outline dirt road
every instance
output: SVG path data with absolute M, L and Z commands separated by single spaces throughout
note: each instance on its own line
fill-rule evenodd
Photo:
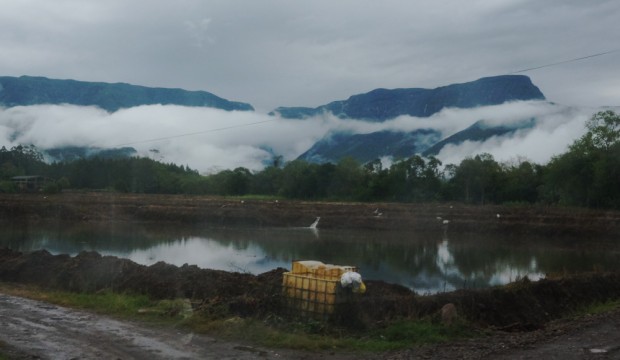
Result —
M 502 359 L 506 360 L 523 359 L 620 359 L 620 309 L 604 314 L 588 316 L 575 320 L 565 320 L 553 322 L 543 329 L 531 332 L 510 333 L 498 332 L 487 337 L 447 344 L 427 346 L 383 354 L 313 353 L 298 351 L 265 349 L 223 341 L 210 337 L 167 328 L 160 328 L 115 319 L 0 293 L 0 349 L 12 359 L 231 359 L 317 359 L 340 360 L 365 359 Z
M 299 352 L 275 351 L 221 341 L 209 337 L 166 328 L 156 328 L 129 322 L 116 320 L 86 312 L 61 307 L 42 302 L 8 295 L 0 293 L 0 350 L 12 359 L 142 359 L 146 360 L 163 359 L 311 359 L 316 357 L 330 359 L 330 354 L 310 354 Z M 338 359 L 348 358 L 339 355 Z

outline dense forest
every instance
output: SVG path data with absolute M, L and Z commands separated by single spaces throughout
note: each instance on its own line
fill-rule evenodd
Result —
M 336 163 L 315 164 L 299 160 L 283 163 L 282 157 L 274 157 L 272 164 L 257 173 L 244 168 L 226 170 L 210 175 L 202 175 L 186 166 L 161 163 L 151 159 L 138 157 L 117 159 L 94 158 L 50 164 L 45 163 L 41 154 L 32 146 L 17 146 L 10 149 L 0 148 L 0 192 L 17 192 L 17 185 L 10 179 L 22 175 L 38 175 L 53 179 L 41 191 L 56 192 L 66 189 L 102 189 L 121 192 L 219 195 L 235 196 L 254 195 L 307 200 L 425 202 L 434 201 L 459 201 L 475 204 L 498 203 L 542 203 L 620 209 L 620 116 L 612 111 L 602 111 L 593 115 L 586 123 L 587 133 L 572 144 L 566 152 L 553 158 L 548 164 L 542 165 L 521 159 L 508 163 L 499 163 L 489 154 L 481 154 L 462 160 L 460 164 L 443 164 L 437 158 L 414 156 L 396 161 L 388 168 L 384 168 L 379 159 L 363 164 L 351 158 L 345 158 Z

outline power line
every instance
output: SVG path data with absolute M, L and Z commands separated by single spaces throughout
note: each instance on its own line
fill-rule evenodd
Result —
M 250 126 L 262 124 L 278 120 L 275 117 L 274 119 L 255 122 L 212 129 L 182 134 L 150 139 L 132 142 L 117 145 L 114 147 L 118 147 L 154 142 L 176 138 L 191 136 L 214 132 Z M 620 51 L 620 48 L 607 51 L 571 59 L 523 69 L 507 73 L 510 74 L 516 74 L 525 72 L 559 65 L 588 59 L 606 55 Z
M 612 50 L 600 53 L 589 55 L 582 57 L 566 60 L 554 63 L 551 63 L 534 67 L 523 69 L 509 73 L 510 74 L 514 74 L 521 73 L 533 70 L 555 66 L 567 63 L 579 61 L 592 58 L 609 54 L 620 51 L 620 49 L 616 49 Z
M 139 144 L 154 142 L 176 138 L 191 136 L 208 133 L 226 130 L 245 127 L 272 122 L 278 120 L 275 117 L 274 119 L 242 124 L 206 130 L 182 134 L 150 139 L 132 142 L 125 143 L 116 145 L 113 147 L 120 147 L 132 145 Z

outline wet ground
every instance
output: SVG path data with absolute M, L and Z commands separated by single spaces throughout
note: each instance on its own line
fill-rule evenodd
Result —
M 286 200 L 238 200 L 226 198 L 199 196 L 69 192 L 55 195 L 31 194 L 0 194 L 0 218 L 9 221 L 31 222 L 46 221 L 62 222 L 115 221 L 164 223 L 169 222 L 207 226 L 286 227 L 307 227 L 320 215 L 320 228 L 384 230 L 429 231 L 435 232 L 443 227 L 445 221 L 452 232 L 499 232 L 503 234 L 529 234 L 546 236 L 560 239 L 565 236 L 616 239 L 620 234 L 620 212 L 614 211 L 542 206 L 538 205 L 501 206 L 491 205 L 480 206 L 459 204 L 437 203 L 418 204 L 388 203 L 315 202 Z
M 537 207 L 468 206 L 456 204 L 397 204 L 317 203 L 286 201 L 238 201 L 218 198 L 78 193 L 49 196 L 39 195 L 0 195 L 0 216 L 7 221 L 150 221 L 229 226 L 307 226 L 321 213 L 321 226 L 333 228 L 404 229 L 428 230 L 441 225 L 436 218 L 450 219 L 449 225 L 453 231 L 479 230 L 538 234 L 561 239 L 566 235 L 580 235 L 586 238 L 617 238 L 620 233 L 620 212 Z M 369 329 L 396 319 L 435 316 L 444 304 L 452 303 L 472 323 L 490 330 L 491 335 L 468 341 L 383 354 L 368 354 L 366 358 L 417 359 L 517 359 L 540 358 L 577 359 L 620 359 L 620 309 L 610 314 L 569 321 L 558 321 L 588 303 L 620 299 L 620 274 L 595 272 L 546 279 L 536 282 L 523 281 L 505 287 L 474 291 L 459 291 L 422 297 L 402 287 L 381 282 L 368 282 L 366 294 L 351 307 L 354 311 L 335 321 L 338 326 Z M 71 359 L 110 358 L 134 359 L 265 358 L 361 358 L 350 354 L 318 354 L 260 349 L 245 345 L 221 342 L 212 338 L 125 322 L 0 294 L 0 349 L 15 358 Z M 0 249 L 0 281 L 32 284 L 46 288 L 83 292 L 92 292 L 108 289 L 146 294 L 154 298 L 187 298 L 199 303 L 198 309 L 204 312 L 225 302 L 234 316 L 262 318 L 281 309 L 281 269 L 256 276 L 158 263 L 148 267 L 113 257 L 103 257 L 95 253 L 82 253 L 75 257 L 64 255 L 54 256 L 44 251 L 23 254 L 7 249 Z
M 542 359 L 620 359 L 620 309 L 604 314 L 583 317 L 578 319 L 555 321 L 541 329 L 531 332 L 495 332 L 488 336 L 461 342 L 431 346 L 417 347 L 407 350 L 379 354 L 313 353 L 299 351 L 268 349 L 222 341 L 214 338 L 173 329 L 150 326 L 143 324 L 117 320 L 87 312 L 64 308 L 38 301 L 16 297 L 0 293 L 0 351 L 11 359 L 245 359 L 331 359 L 336 360 L 359 359 Z
M 138 360 L 173 359 L 308 359 L 315 358 L 331 359 L 336 355 L 327 354 L 313 354 L 283 350 L 264 349 L 242 344 L 221 341 L 211 337 L 189 333 L 184 331 L 118 320 L 103 316 L 0 293 L 0 353 L 4 352 L 10 359 L 134 359 Z M 337 359 L 355 358 L 340 354 Z

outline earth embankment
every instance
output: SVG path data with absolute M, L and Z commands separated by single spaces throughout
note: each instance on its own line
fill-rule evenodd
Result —
M 217 316 L 217 312 L 226 309 L 222 316 L 234 316 L 258 318 L 287 315 L 281 287 L 283 268 L 258 275 L 203 269 L 188 265 L 179 267 L 161 262 L 150 266 L 140 265 L 129 260 L 90 252 L 83 252 L 73 257 L 66 255 L 53 255 L 44 250 L 26 253 L 0 248 L 0 281 L 35 285 L 48 289 L 92 293 L 106 290 L 147 295 L 156 299 L 187 298 L 197 309 Z M 593 273 L 531 282 L 526 279 L 506 286 L 480 290 L 464 290 L 421 297 L 407 288 L 378 281 L 368 281 L 366 294 L 352 298 L 343 311 L 337 311 L 331 320 L 338 325 L 359 330 L 369 329 L 402 318 L 417 319 L 437 316 L 444 305 L 451 303 L 455 305 L 460 315 L 481 326 L 517 331 L 538 329 L 547 322 L 565 315 L 586 305 L 620 298 L 620 273 Z
M 591 238 L 617 238 L 620 233 L 620 211 L 596 210 L 535 205 L 520 205 L 510 206 L 486 205 L 482 206 L 444 203 L 415 204 L 389 203 L 314 202 L 285 200 L 243 200 L 227 198 L 198 196 L 68 192 L 54 195 L 32 194 L 0 194 L 0 218 L 10 221 L 58 221 L 81 222 L 89 221 L 170 222 L 216 226 L 274 227 L 292 227 L 309 226 L 317 217 L 321 217 L 320 228 L 386 230 L 435 231 L 439 228 L 448 226 L 451 231 L 484 233 L 500 232 L 507 235 L 519 235 L 528 234 L 561 238 L 567 236 L 577 236 Z
M 569 237 L 581 236 L 584 241 L 597 238 L 617 238 L 620 233 L 620 212 L 537 206 L 477 206 L 458 204 L 353 203 L 258 200 L 168 195 L 149 195 L 69 192 L 55 195 L 29 194 L 0 195 L 0 216 L 6 221 L 27 221 L 95 222 L 105 221 L 175 223 L 195 224 L 205 226 L 292 227 L 307 226 L 320 216 L 320 228 L 350 228 L 376 230 L 436 231 L 446 226 L 452 231 L 477 233 L 500 232 L 508 236 L 528 234 L 553 237 L 561 241 Z M 178 267 L 163 263 L 145 266 L 123 259 L 85 252 L 73 257 L 66 255 L 52 255 L 44 251 L 22 254 L 5 248 L 0 254 L 0 281 L 27 283 L 68 291 L 93 292 L 105 289 L 141 293 L 157 298 L 188 298 L 204 307 L 225 304 L 234 315 L 249 316 L 276 313 L 282 309 L 281 288 L 283 268 L 259 276 L 204 269 L 189 265 Z M 620 276 L 615 273 L 594 273 L 530 282 L 526 280 L 505 287 L 474 291 L 460 291 L 430 296 L 419 296 L 405 288 L 380 282 L 367 282 L 367 295 L 360 297 L 351 319 L 340 319 L 345 323 L 351 320 L 365 327 L 399 318 L 433 316 L 446 303 L 455 303 L 460 314 L 482 325 L 504 328 L 532 328 L 588 303 L 620 298 Z

